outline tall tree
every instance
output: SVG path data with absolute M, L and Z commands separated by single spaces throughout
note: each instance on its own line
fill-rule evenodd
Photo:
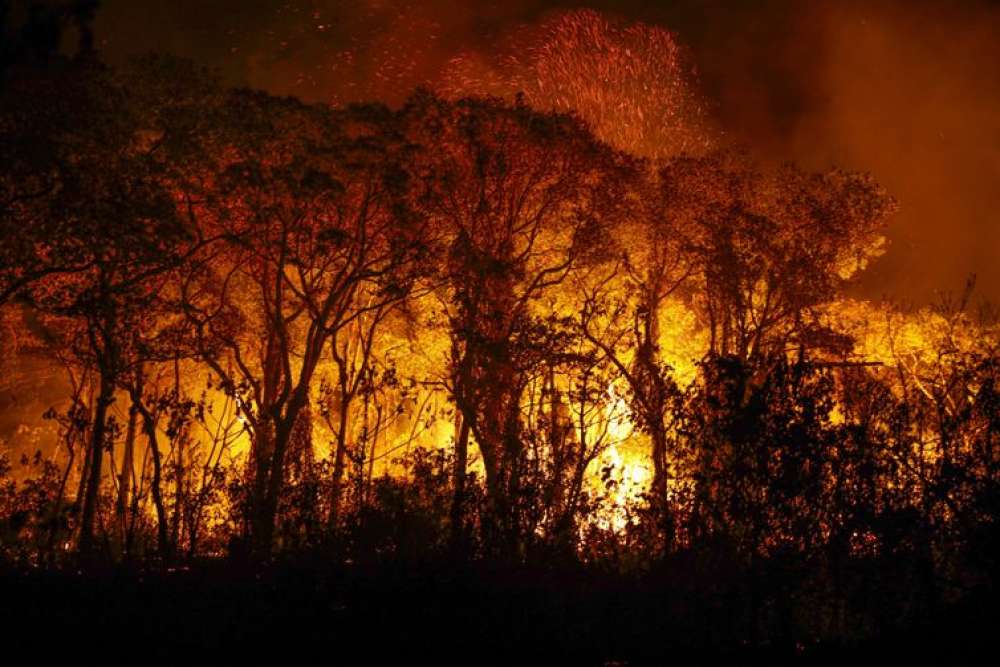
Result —
M 23 288 L 30 303 L 45 312 L 63 319 L 80 334 L 72 343 L 75 352 L 97 370 L 99 386 L 88 454 L 87 483 L 82 503 L 79 548 L 86 555 L 94 548 L 94 522 L 100 486 L 104 452 L 109 448 L 108 413 L 121 375 L 127 366 L 134 332 L 141 318 L 159 298 L 171 272 L 178 267 L 183 253 L 195 239 L 177 211 L 145 134 L 146 127 L 123 88 L 108 73 L 95 66 L 89 72 L 87 96 L 77 102 L 84 104 L 89 122 L 58 138 L 61 161 L 57 188 L 47 202 L 48 231 L 53 234 L 54 253 L 74 256 L 76 265 L 73 271 L 44 271 Z M 49 247 L 43 239 L 33 244 L 34 258 L 46 263 Z
M 601 228 L 622 195 L 618 175 L 624 164 L 618 155 L 597 141 L 578 120 L 566 115 L 537 113 L 520 102 L 511 107 L 496 99 L 465 99 L 451 104 L 422 93 L 411 100 L 405 110 L 412 132 L 437 148 L 432 169 L 435 192 L 428 206 L 448 253 L 444 274 L 453 344 L 453 397 L 482 454 L 490 503 L 486 524 L 491 542 L 509 557 L 516 557 L 523 535 L 518 515 L 525 453 L 521 400 L 529 374 L 552 345 L 534 305 L 579 266 L 591 259 L 601 240 Z
M 414 184 L 406 168 L 410 148 L 393 128 L 394 116 L 382 106 L 356 107 L 340 111 L 238 90 L 225 101 L 217 147 L 220 163 L 204 193 L 204 205 L 195 206 L 205 226 L 224 232 L 231 241 L 223 250 L 207 254 L 185 289 L 188 309 L 203 345 L 205 360 L 239 401 L 252 436 L 249 498 L 252 544 L 258 558 L 270 555 L 292 434 L 310 401 L 313 379 L 328 344 L 335 347 L 353 324 L 370 325 L 407 297 L 424 262 L 423 221 L 409 201 Z

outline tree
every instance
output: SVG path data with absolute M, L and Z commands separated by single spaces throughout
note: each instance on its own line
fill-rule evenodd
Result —
M 788 164 L 772 172 L 763 172 L 740 154 L 722 153 L 700 158 L 675 158 L 660 173 L 661 212 L 676 228 L 688 230 L 683 240 L 693 271 L 691 300 L 710 333 L 711 353 L 743 360 L 787 352 L 792 345 L 804 356 L 808 349 L 843 351 L 848 341 L 820 323 L 821 308 L 838 298 L 854 276 L 883 251 L 882 228 L 896 204 L 868 175 L 836 171 L 809 175 Z
M 552 350 L 552 340 L 533 308 L 539 299 L 565 280 L 575 268 L 591 260 L 602 237 L 602 226 L 615 211 L 621 190 L 619 177 L 625 165 L 621 157 L 595 140 L 579 121 L 566 115 L 537 113 L 520 102 L 511 107 L 496 99 L 466 99 L 450 104 L 425 93 L 412 98 L 404 111 L 413 133 L 425 143 L 437 145 L 431 169 L 434 194 L 427 207 L 448 254 L 443 276 L 452 340 L 452 396 L 484 458 L 490 507 L 486 523 L 487 539 L 507 557 L 516 557 L 524 536 L 519 516 L 525 455 L 521 399 L 531 372 Z
M 252 437 L 249 499 L 253 548 L 259 558 L 270 554 L 292 435 L 309 402 L 313 378 L 328 345 L 339 351 L 338 343 L 352 325 L 377 326 L 386 311 L 405 300 L 424 264 L 423 222 L 410 203 L 413 184 L 405 165 L 409 148 L 393 128 L 393 115 L 382 106 L 358 107 L 337 111 L 239 90 L 224 102 L 222 128 L 215 149 L 221 160 L 197 209 L 203 225 L 227 235 L 228 246 L 203 257 L 184 290 L 187 308 L 202 345 L 204 359 L 238 401 Z
M 681 392 L 662 353 L 661 333 L 670 299 L 686 284 L 694 270 L 694 262 L 686 246 L 691 230 L 688 222 L 668 216 L 652 175 L 643 172 L 633 185 L 638 196 L 630 208 L 630 217 L 615 227 L 614 239 L 618 257 L 589 276 L 580 286 L 583 300 L 578 323 L 583 336 L 605 355 L 616 368 L 627 389 L 634 424 L 650 437 L 653 474 L 651 493 L 655 504 L 660 505 L 666 500 L 668 475 L 668 441 L 671 429 L 672 412 Z
M 196 239 L 179 215 L 148 143 L 144 139 L 145 126 L 124 92 L 110 76 L 95 67 L 88 85 L 88 123 L 63 139 L 58 189 L 51 198 L 44 213 L 58 229 L 48 225 L 56 251 L 76 258 L 74 271 L 43 270 L 22 288 L 33 307 L 61 319 L 76 335 L 68 337 L 77 357 L 96 368 L 99 384 L 88 454 L 87 481 L 81 512 L 79 550 L 88 557 L 94 546 L 94 521 L 99 492 L 104 451 L 110 448 L 107 414 L 123 372 L 128 368 L 135 332 L 144 314 L 154 309 L 171 272 L 181 264 L 185 252 Z M 44 242 L 34 247 L 34 256 L 46 261 L 48 249 Z

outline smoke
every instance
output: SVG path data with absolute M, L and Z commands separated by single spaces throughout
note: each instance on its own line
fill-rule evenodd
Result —
M 973 1 L 945 3 L 880 1 L 871 2 L 767 3 L 763 10 L 745 7 L 717 13 L 720 21 L 684 32 L 681 17 L 673 17 L 682 36 L 691 36 L 707 94 L 713 101 L 717 119 L 731 138 L 774 160 L 792 159 L 811 169 L 838 167 L 871 172 L 900 202 L 900 212 L 890 223 L 888 252 L 863 275 L 858 295 L 870 297 L 887 296 L 920 304 L 935 300 L 936 290 L 959 291 L 971 272 L 978 276 L 978 295 L 1000 302 L 1000 112 L 1000 6 L 995 2 Z
M 544 3 L 535 1 L 484 3 L 459 3 L 440 0 L 298 0 L 278 2 L 175 0 L 169 3 L 128 0 L 105 0 L 97 24 L 100 47 L 113 61 L 148 50 L 176 53 L 220 69 L 229 81 L 313 101 L 345 102 L 363 99 L 378 99 L 397 104 L 417 86 L 430 84 L 451 56 L 476 44 L 487 43 L 504 27 L 533 20 Z
M 969 272 L 978 274 L 980 295 L 1000 299 L 1000 112 L 1000 38 L 1000 10 L 982 3 L 943 7 L 914 3 L 869 9 L 834 8 L 825 17 L 826 52 L 818 82 L 826 104 L 801 118 L 789 137 L 790 152 L 804 160 L 835 163 L 871 171 L 900 200 L 901 212 L 892 229 L 890 251 L 867 276 L 866 286 L 870 292 L 881 288 L 920 302 L 929 298 L 936 288 L 959 289 Z
M 961 0 L 944 4 L 927 0 L 818 1 L 774 0 L 674 0 L 670 2 L 525 0 L 511 2 L 459 3 L 448 0 L 305 0 L 274 2 L 175 0 L 171 3 L 104 0 L 97 24 L 98 46 L 113 59 L 149 49 L 177 53 L 221 69 L 230 81 L 313 100 L 339 103 L 371 97 L 398 104 L 416 85 L 436 85 L 458 54 L 491 55 L 516 32 L 548 23 L 558 13 L 582 5 L 628 23 L 642 22 L 670 30 L 691 54 L 699 74 L 697 83 L 716 131 L 769 160 L 794 160 L 811 169 L 837 167 L 871 172 L 900 201 L 900 214 L 891 222 L 889 252 L 866 273 L 859 293 L 924 302 L 934 299 L 934 289 L 959 289 L 970 272 L 979 275 L 979 293 L 1000 302 L 1000 103 L 1000 7 L 995 0 Z

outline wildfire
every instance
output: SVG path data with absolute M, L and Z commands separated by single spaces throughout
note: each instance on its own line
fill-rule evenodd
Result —
M 12 176 L 19 223 L 55 218 L 52 235 L 67 234 L 68 266 L 52 270 L 54 239 L 32 239 L 6 292 L 12 308 L 36 309 L 25 329 L 44 329 L 37 347 L 58 346 L 72 377 L 72 405 L 54 418 L 67 465 L 57 505 L 69 497 L 71 480 L 88 496 L 88 540 L 93 539 L 103 486 L 135 499 L 133 514 L 147 513 L 166 529 L 169 501 L 195 549 L 212 505 L 239 509 L 271 548 L 291 488 L 303 526 L 323 518 L 336 529 L 345 486 L 358 486 L 352 509 L 362 514 L 373 484 L 429 484 L 438 510 L 448 492 L 487 522 L 508 511 L 545 538 L 585 523 L 621 533 L 653 490 L 658 510 L 687 511 L 685 492 L 709 499 L 719 492 L 711 477 L 778 463 L 746 453 L 813 435 L 831 425 L 858 433 L 856 397 L 833 394 L 851 381 L 809 375 L 817 366 L 866 367 L 864 379 L 895 400 L 933 404 L 918 416 L 980 419 L 990 409 L 986 335 L 958 307 L 912 313 L 842 299 L 847 283 L 885 250 L 881 228 L 894 207 L 889 196 L 867 175 L 764 168 L 735 152 L 707 151 L 715 144 L 685 51 L 671 33 L 651 25 L 620 23 L 585 9 L 510 32 L 493 52 L 458 54 L 438 79 L 445 97 L 421 91 L 401 107 L 308 105 L 204 82 L 203 97 L 177 107 L 153 69 L 150 97 L 162 106 L 114 119 L 131 130 L 113 151 L 102 134 L 68 153 L 93 152 L 78 177 L 100 176 L 91 189 L 101 201 L 58 199 L 87 189 L 59 191 L 38 210 Z M 61 218 L 67 210 L 105 211 L 103 197 L 133 214 L 131 236 L 107 228 L 106 214 L 87 221 L 108 251 L 95 260 Z M 416 77 L 417 64 L 386 57 L 374 76 L 377 89 Z M 147 129 L 162 119 L 202 117 L 189 146 L 173 147 L 170 128 Z M 940 457 L 923 423 L 896 453 L 914 449 L 922 465 Z M 795 392 L 835 387 L 801 407 Z M 847 436 L 826 431 L 812 454 Z M 971 452 L 977 433 L 971 425 L 958 444 Z M 142 75 L 101 83 L 126 90 Z M 385 47 L 406 58 L 405 43 L 386 38 Z M 467 478 L 484 507 L 462 497 Z M 116 183 L 125 177 L 138 178 L 125 195 Z M 149 232 L 156 217 L 173 236 Z M 781 481 L 799 483 L 791 462 Z M 456 526 L 458 510 L 438 518 Z M 417 23 L 408 39 L 432 29 Z M 112 476 L 101 480 L 106 452 Z M 115 309 L 93 306 L 120 297 Z
M 609 446 L 600 461 L 603 479 L 593 481 L 603 483 L 610 493 L 605 504 L 598 513 L 597 525 L 604 529 L 620 533 L 629 523 L 631 511 L 640 505 L 643 495 L 648 491 L 651 473 L 643 455 L 629 450 L 615 442 Z
M 608 492 L 595 523 L 602 529 L 620 532 L 628 525 L 630 511 L 640 503 L 643 495 L 648 489 L 651 474 L 642 452 L 643 444 L 634 427 L 625 397 L 613 382 L 606 391 L 607 401 L 605 409 L 605 424 L 610 443 L 590 471 L 589 482 L 594 489 Z

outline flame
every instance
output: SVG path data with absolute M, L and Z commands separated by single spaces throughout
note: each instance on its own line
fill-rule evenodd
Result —
M 644 440 L 636 431 L 631 419 L 626 399 L 613 381 L 606 391 L 607 399 L 604 416 L 610 443 L 593 467 L 588 481 L 592 488 L 598 491 L 605 491 L 603 503 L 593 523 L 604 531 L 620 532 L 628 526 L 632 509 L 641 503 L 643 495 L 648 489 L 651 478 L 651 472 L 643 454 Z
M 622 532 L 629 524 L 632 509 L 638 506 L 649 487 L 651 471 L 640 454 L 619 446 L 618 442 L 613 442 L 603 454 L 600 461 L 601 468 L 609 472 L 603 484 L 611 491 L 598 513 L 595 523 L 598 527 L 615 532 Z

